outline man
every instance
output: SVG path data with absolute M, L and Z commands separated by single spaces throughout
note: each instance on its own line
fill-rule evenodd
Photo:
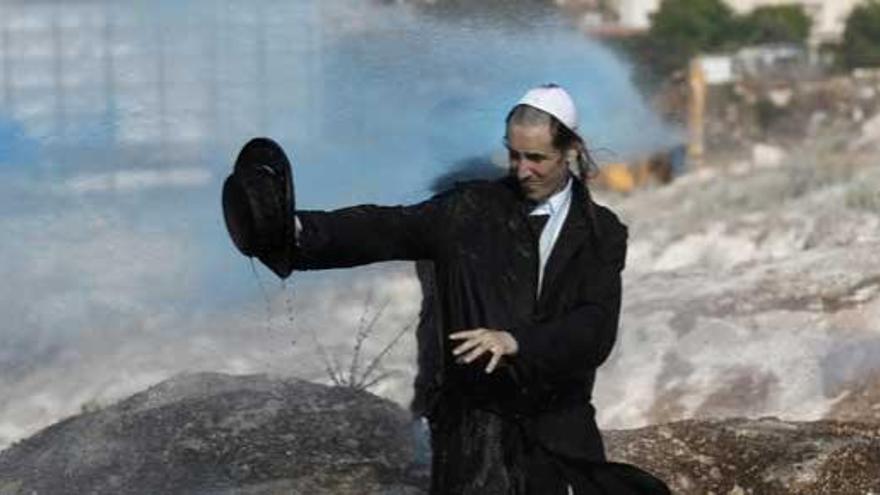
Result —
M 568 93 L 554 84 L 531 89 L 507 116 L 505 139 L 512 173 L 502 180 L 465 182 L 424 202 L 409 206 L 362 205 L 328 212 L 296 211 L 295 269 L 340 268 L 394 259 L 431 260 L 434 265 L 435 317 L 441 333 L 438 344 L 442 364 L 425 409 L 432 431 L 432 494 L 587 494 L 603 488 L 612 493 L 665 493 L 663 483 L 632 466 L 607 462 L 590 400 L 596 368 L 608 357 L 616 337 L 621 297 L 620 273 L 625 263 L 627 229 L 610 210 L 593 203 L 586 184 L 592 163 L 577 129 L 577 111 Z

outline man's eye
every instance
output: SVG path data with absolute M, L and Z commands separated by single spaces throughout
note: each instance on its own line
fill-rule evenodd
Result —
M 534 162 L 540 162 L 544 161 L 547 157 L 546 156 L 542 154 L 530 153 L 525 153 L 524 155 L 527 160 Z

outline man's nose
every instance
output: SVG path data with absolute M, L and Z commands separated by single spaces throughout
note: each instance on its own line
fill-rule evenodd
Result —
M 514 164 L 516 171 L 517 177 L 520 179 L 527 179 L 533 176 L 534 172 L 528 162 L 524 160 L 517 160 Z

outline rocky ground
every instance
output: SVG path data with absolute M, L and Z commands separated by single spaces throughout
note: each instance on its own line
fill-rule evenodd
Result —
M 407 413 L 395 404 L 362 391 L 257 375 L 236 376 L 211 373 L 179 375 L 112 406 L 74 416 L 8 448 L 0 456 L 0 494 L 145 494 L 168 493 L 207 494 L 352 494 L 414 495 L 425 493 L 429 479 L 426 471 L 415 462 L 418 448 Z M 609 459 L 635 464 L 662 477 L 677 494 L 857 494 L 880 493 L 880 425 L 861 422 L 824 421 L 801 423 L 774 418 L 686 420 L 629 430 L 604 430 Z
M 667 481 L 673 493 L 742 495 L 749 494 L 789 494 L 810 495 L 880 493 L 880 425 L 870 423 L 826 421 L 808 422 L 794 422 L 769 417 L 757 419 L 735 418 L 707 420 L 686 420 L 632 430 L 605 431 L 609 457 L 641 466 Z
M 880 166 L 880 154 L 873 150 L 852 151 L 846 147 L 852 136 L 824 136 L 794 150 L 782 150 L 776 163 L 745 162 L 710 168 L 683 177 L 669 185 L 626 197 L 603 196 L 629 224 L 631 236 L 620 337 L 612 357 L 600 371 L 597 393 L 600 424 L 610 428 L 638 426 L 683 419 L 773 415 L 790 420 L 815 420 L 825 418 L 876 420 L 880 417 L 880 391 L 877 378 L 880 367 Z

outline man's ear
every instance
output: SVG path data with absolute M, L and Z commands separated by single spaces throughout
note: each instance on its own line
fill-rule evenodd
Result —
M 565 151 L 564 156 L 566 164 L 574 171 L 576 171 L 578 159 L 578 152 L 576 148 L 570 148 Z

